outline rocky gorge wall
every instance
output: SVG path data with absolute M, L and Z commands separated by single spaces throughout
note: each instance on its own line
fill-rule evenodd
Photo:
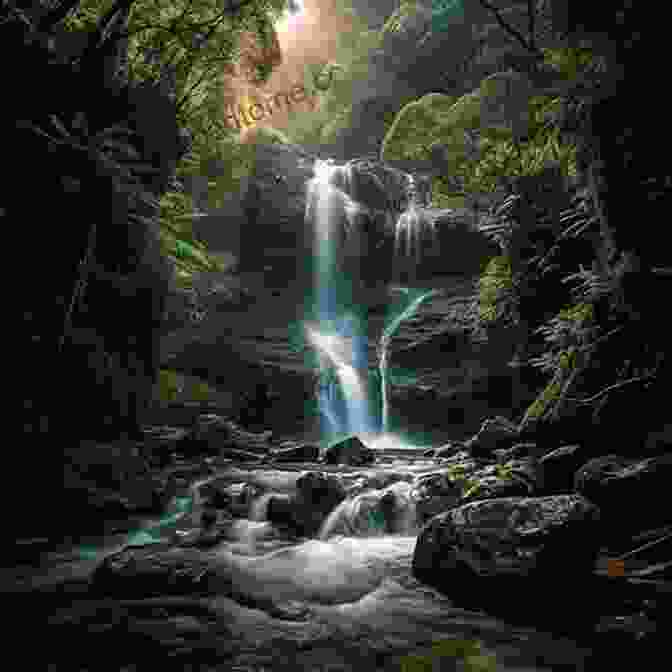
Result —
M 241 366 L 269 375 L 278 389 L 288 391 L 271 404 L 268 421 L 277 416 L 282 425 L 282 415 L 314 422 L 305 413 L 315 412 L 315 373 L 302 343 L 301 324 L 312 287 L 313 223 L 306 220 L 306 183 L 312 176 L 312 157 L 298 146 L 269 144 L 258 148 L 257 162 L 246 192 L 240 195 L 247 218 L 240 218 L 240 272 L 237 278 L 251 291 L 245 308 L 225 304 L 211 312 L 200 325 L 183 329 L 164 340 L 163 361 L 184 372 L 200 372 L 226 386 Z M 459 439 L 477 430 L 484 418 L 496 412 L 509 415 L 512 409 L 522 411 L 535 396 L 518 369 L 509 366 L 516 352 L 517 331 L 493 331 L 478 341 L 472 334 L 476 279 L 486 262 L 498 253 L 499 247 L 474 230 L 469 217 L 457 211 L 437 211 L 438 246 L 433 248 L 434 255 L 425 256 L 412 277 L 405 277 L 406 286 L 440 289 L 440 295 L 423 303 L 414 318 L 402 324 L 390 344 L 390 367 L 408 372 L 407 384 L 394 384 L 390 395 L 394 414 L 416 429 L 433 428 Z M 388 289 L 393 279 L 393 231 L 380 232 L 379 262 L 361 248 L 352 269 L 363 266 L 372 273 L 358 297 L 368 311 L 369 354 L 370 369 L 377 369 L 379 340 L 395 296 Z M 357 197 L 373 208 L 404 201 L 394 187 L 397 172 L 372 159 L 365 166 L 378 177 L 372 182 L 359 181 Z M 213 217 L 199 221 L 203 238 L 216 240 L 220 222 Z M 222 276 L 222 283 L 233 283 L 233 275 Z

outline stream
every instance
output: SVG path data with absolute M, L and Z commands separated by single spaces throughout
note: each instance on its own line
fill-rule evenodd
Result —
M 298 464 L 248 470 L 230 463 L 214 465 L 211 477 L 194 479 L 187 491 L 173 501 L 166 516 L 142 519 L 134 531 L 86 541 L 42 556 L 38 566 L 13 568 L 14 596 L 24 604 L 29 594 L 35 601 L 33 617 L 42 609 L 49 609 L 44 626 L 57 636 L 42 654 L 48 656 L 49 670 L 227 670 L 234 672 L 290 669 L 299 670 L 416 670 L 429 669 L 528 670 L 583 669 L 588 652 L 569 640 L 527 627 L 513 626 L 487 615 L 454 607 L 449 599 L 411 577 L 411 562 L 418 531 L 405 522 L 391 534 L 362 502 L 373 502 L 382 485 L 402 491 L 420 475 L 436 470 L 436 464 L 422 457 L 419 449 L 399 449 L 378 453 L 376 465 L 368 468 Z M 214 483 L 220 487 L 252 485 L 257 495 L 218 522 L 222 541 L 200 552 L 216 569 L 222 584 L 205 594 L 178 594 L 166 585 L 166 595 L 130 595 L 102 597 L 87 584 L 95 567 L 128 544 L 173 548 L 200 533 L 201 487 Z M 303 538 L 266 520 L 269 497 L 294 493 L 297 479 L 311 469 L 335 476 L 349 492 L 349 525 L 329 515 L 315 538 Z M 471 656 L 461 661 L 460 647 L 471 647 Z M 432 658 L 439 667 L 422 667 Z M 2 570 L 7 585 L 10 570 Z

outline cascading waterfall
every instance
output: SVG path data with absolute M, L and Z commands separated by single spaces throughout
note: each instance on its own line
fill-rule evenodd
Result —
M 419 193 L 415 178 L 411 175 L 408 180 L 409 203 L 406 209 L 398 218 L 395 229 L 395 257 L 400 257 L 403 244 L 403 253 L 406 257 L 415 256 L 415 264 L 420 264 L 423 244 L 428 234 L 433 244 L 437 243 L 436 225 L 435 218 L 426 210 L 424 202 Z
M 319 400 L 320 411 L 332 433 L 369 434 L 376 430 L 369 409 L 367 345 L 365 332 L 358 323 L 352 308 L 352 288 L 341 264 L 348 237 L 354 233 L 354 218 L 363 211 L 345 192 L 351 185 L 351 169 L 349 165 L 336 166 L 330 161 L 317 161 L 314 169 L 315 177 L 309 181 L 306 216 L 315 226 L 315 275 L 317 324 L 305 325 L 308 339 L 320 356 L 322 384 Z M 339 388 L 345 408 L 339 408 Z
M 357 240 L 357 220 L 367 209 L 349 197 L 354 184 L 353 164 L 335 165 L 332 160 L 317 160 L 314 167 L 314 177 L 307 184 L 306 221 L 314 226 L 315 289 L 314 318 L 305 325 L 306 337 L 319 356 L 320 366 L 320 389 L 318 396 L 320 413 L 331 436 L 348 434 L 371 435 L 389 430 L 388 356 L 390 339 L 401 323 L 415 312 L 422 301 L 437 292 L 424 290 L 406 291 L 409 300 L 387 325 L 380 340 L 378 369 L 381 381 L 382 410 L 382 428 L 375 422 L 370 408 L 368 355 L 366 325 L 356 318 L 352 282 L 342 263 L 350 251 L 348 244 Z M 414 255 L 416 264 L 420 262 L 422 246 L 428 233 L 436 241 L 435 221 L 428 211 L 426 194 L 422 198 L 413 176 L 408 176 L 409 205 L 395 223 L 395 258 Z
M 383 433 L 389 433 L 389 386 L 388 373 L 389 345 L 392 337 L 402 322 L 412 316 L 424 300 L 429 297 L 438 293 L 438 290 L 430 290 L 426 291 L 418 290 L 414 292 L 407 288 L 399 288 L 409 297 L 409 302 L 402 312 L 393 318 L 384 329 L 380 340 L 378 349 L 379 357 L 379 368 L 381 383 L 382 405 L 382 429 Z

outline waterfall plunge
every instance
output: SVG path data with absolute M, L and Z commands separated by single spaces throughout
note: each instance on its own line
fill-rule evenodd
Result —
M 366 329 L 357 323 L 352 312 L 353 295 L 348 276 L 340 262 L 348 253 L 348 243 L 357 238 L 355 219 L 365 209 L 349 197 L 353 184 L 353 164 L 337 166 L 330 160 L 317 160 L 314 167 L 314 178 L 308 182 L 306 221 L 314 226 L 315 255 L 316 322 L 305 327 L 308 340 L 320 356 L 322 380 L 327 383 L 320 386 L 319 403 L 320 412 L 332 434 L 379 434 L 378 429 L 369 408 L 368 370 Z M 422 245 L 429 233 L 432 241 L 436 242 L 435 221 L 426 208 L 426 199 L 420 199 L 413 176 L 408 177 L 409 203 L 407 209 L 396 220 L 394 258 L 413 255 L 415 264 L 420 263 Z M 389 387 L 388 372 L 389 344 L 393 335 L 403 321 L 413 315 L 421 303 L 437 290 L 405 290 L 408 300 L 386 325 L 379 343 L 378 352 L 382 402 L 382 430 L 384 434 L 389 430 Z M 342 396 L 344 409 L 339 407 L 339 390 Z
M 367 347 L 366 334 L 354 317 L 352 310 L 352 287 L 341 263 L 348 251 L 347 247 L 355 233 L 354 218 L 363 210 L 345 192 L 351 185 L 351 166 L 335 166 L 329 161 L 316 161 L 315 176 L 308 184 L 308 192 L 306 217 L 315 226 L 315 276 L 317 325 L 306 325 L 308 339 L 320 356 L 322 377 L 326 378 L 331 370 L 335 373 L 336 380 L 329 381 L 322 387 L 319 400 L 320 410 L 333 434 L 371 434 L 377 430 L 369 409 Z M 345 409 L 339 408 L 338 395 L 339 386 L 345 403 Z

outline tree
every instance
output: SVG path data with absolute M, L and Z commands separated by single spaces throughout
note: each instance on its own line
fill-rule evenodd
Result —
M 190 140 L 190 150 L 177 168 L 177 180 L 161 200 L 161 234 L 165 249 L 178 269 L 178 276 L 188 281 L 194 271 L 218 268 L 218 262 L 192 234 L 191 218 L 194 208 L 190 195 L 181 187 L 187 176 L 202 173 L 206 162 L 215 158 L 223 159 L 230 151 L 235 161 L 241 153 L 232 131 L 225 123 L 222 106 L 222 94 L 227 67 L 241 57 L 241 40 L 251 36 L 261 45 L 260 56 L 251 63 L 251 78 L 257 82 L 265 81 L 279 60 L 268 55 L 277 52 L 277 38 L 273 23 L 284 11 L 288 0 L 228 0 L 224 3 L 210 0 L 64 0 L 57 4 L 32 4 L 28 10 L 9 3 L 1 15 L 21 15 L 29 33 L 42 40 L 73 44 L 72 65 L 84 69 L 102 54 L 124 54 L 123 75 L 133 82 L 153 82 L 173 101 L 179 125 L 186 130 Z

